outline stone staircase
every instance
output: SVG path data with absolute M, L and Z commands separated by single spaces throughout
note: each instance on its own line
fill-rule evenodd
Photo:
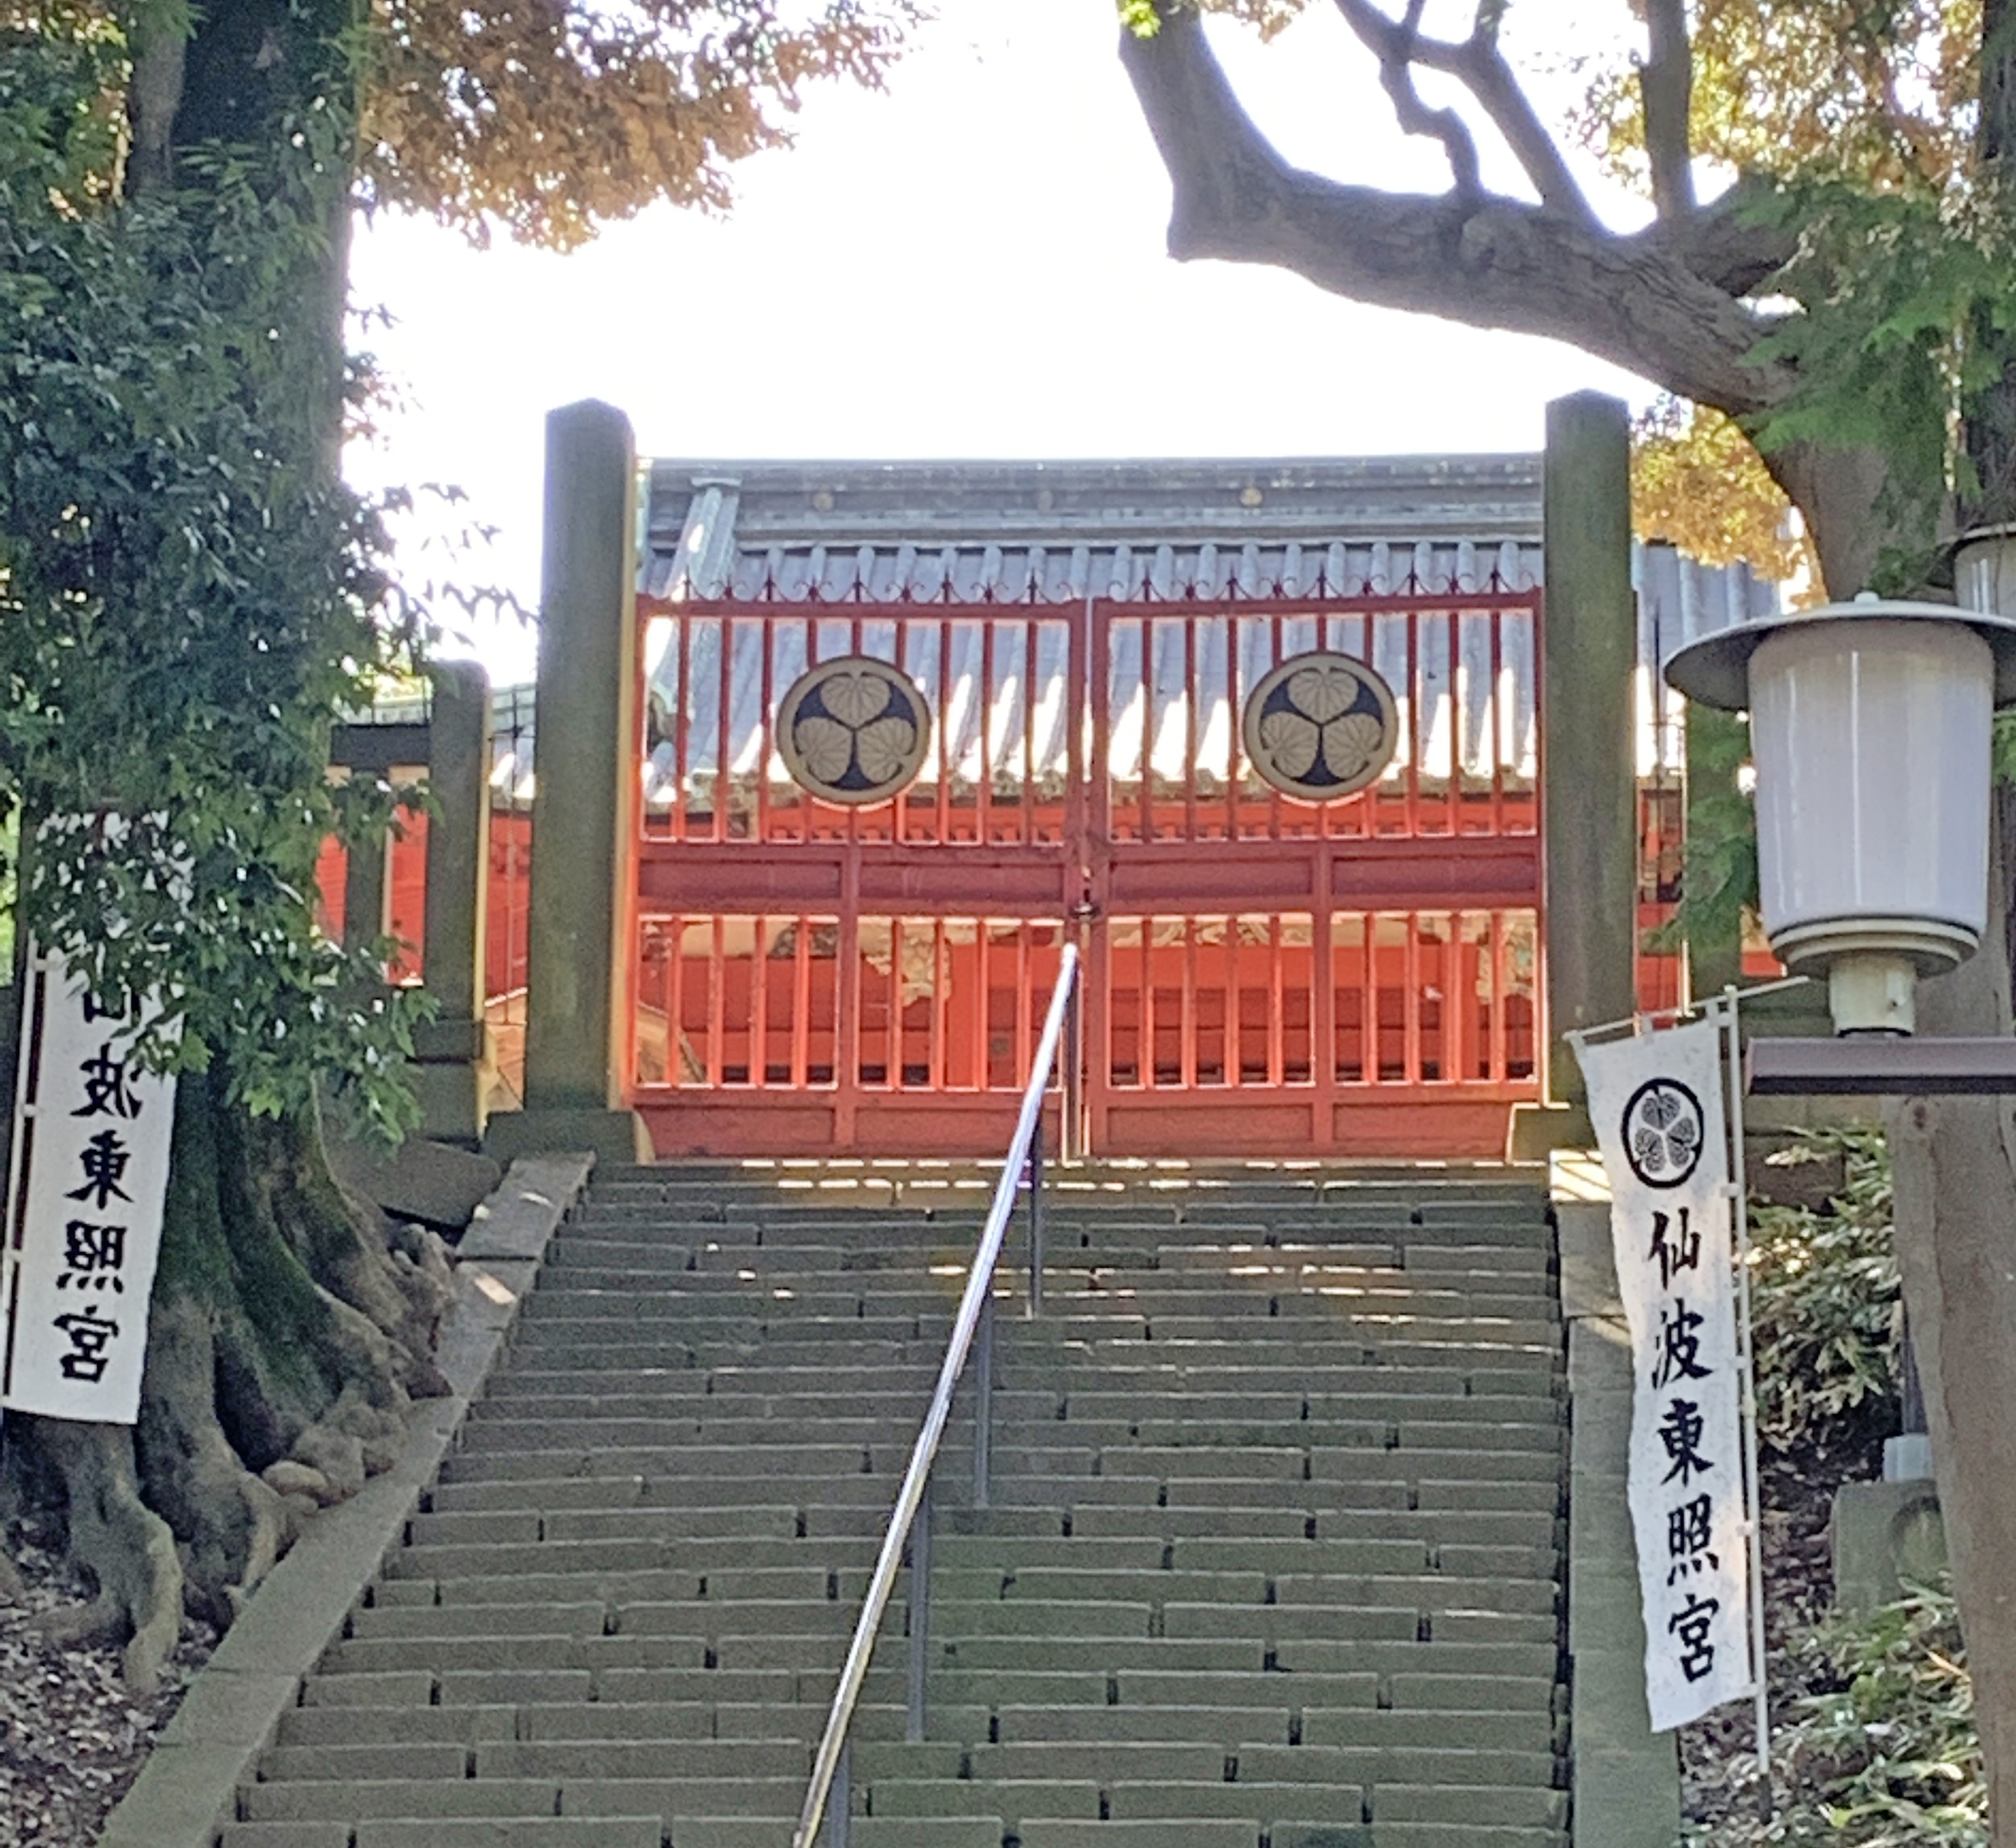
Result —
M 1014 1231 L 999 1308 L 992 1508 L 972 1507 L 970 1389 L 963 1387 L 936 1478 L 927 1738 L 905 1744 L 904 1600 L 899 1587 L 855 1727 L 853 1848 L 1556 1848 L 1566 1842 L 1560 1587 L 1566 1419 L 1550 1230 L 1539 1187 L 1485 1172 L 1147 1168 L 1075 1170 L 1051 1195 L 1045 1313 L 1025 1321 Z M 606 1170 L 556 1241 L 499 1373 L 406 1538 L 290 1711 L 223 1839 L 241 1848 L 786 1848 L 883 1525 L 932 1385 L 990 1183 L 970 1169 L 861 1166 Z

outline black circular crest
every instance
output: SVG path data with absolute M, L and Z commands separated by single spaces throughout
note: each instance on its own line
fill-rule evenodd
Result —
M 1705 1151 L 1706 1120 L 1702 1105 L 1691 1088 L 1673 1078 L 1651 1079 L 1634 1090 L 1622 1114 L 1621 1129 L 1628 1165 L 1641 1183 L 1657 1190 L 1680 1187 L 1691 1176 Z

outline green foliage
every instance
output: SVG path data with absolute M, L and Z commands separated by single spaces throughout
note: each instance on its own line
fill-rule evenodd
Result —
M 329 237 L 348 186 L 347 128 L 326 99 L 300 113 L 280 149 L 185 155 L 185 188 L 113 206 L 91 164 L 103 153 L 88 132 L 106 81 L 102 45 L 16 34 L 0 46 L 0 815 L 38 818 L 27 848 L 21 922 L 80 963 L 107 995 L 160 988 L 185 1037 L 177 1054 L 156 1038 L 142 1052 L 196 1067 L 225 1047 L 236 1099 L 259 1114 L 301 1108 L 318 1074 L 345 1073 L 368 1120 L 393 1132 L 413 1117 L 398 1067 L 409 1044 L 412 1003 L 372 980 L 369 956 L 347 956 L 319 936 L 310 910 L 315 856 L 327 834 L 359 840 L 390 815 L 389 791 L 326 782 L 329 726 L 340 706 L 367 701 L 373 675 L 414 638 L 388 632 L 382 540 L 374 516 L 337 477 L 333 437 L 344 382 L 328 325 Z
M 1892 501 L 1884 512 L 1906 542 L 1886 549 L 1872 587 L 1885 594 L 1906 594 L 1924 582 L 1936 549 L 1939 514 L 1954 494 L 1966 499 L 1978 489 L 1962 441 L 1967 412 L 2000 384 L 2016 322 L 2016 246 L 2009 201 L 2000 186 L 1872 189 L 1847 179 L 1788 181 L 1754 208 L 1760 218 L 1798 232 L 1798 253 L 1772 284 L 1800 304 L 1755 350 L 1758 359 L 1792 362 L 1801 381 L 1791 398 L 1751 432 L 1766 454 L 1798 441 L 1881 452 L 1892 467 Z
M 31 177 L 47 185 L 55 199 L 73 208 L 106 197 L 117 172 L 121 147 L 121 122 L 117 99 L 126 78 L 127 49 L 115 27 L 84 9 L 52 5 L 41 9 L 39 31 L 6 30 L 5 16 L 0 14 L 0 175 Z
M 1813 1848 L 1985 1848 L 1988 1843 L 1986 1785 L 1956 1603 L 1944 1590 L 1921 1590 L 1865 1616 L 1836 1616 L 1794 1644 L 1796 1668 L 1816 1691 L 1802 1699 L 1779 1731 L 1775 1745 L 1812 1794 L 1784 1811 L 1760 1839 Z
M 1893 1245 L 1891 1169 L 1881 1132 L 1871 1126 L 1816 1130 L 1802 1139 L 1799 1151 L 1816 1157 L 1845 1155 L 1847 1183 L 1824 1212 L 1792 1207 L 1761 1206 L 1752 1209 L 1752 1310 L 1756 1345 L 1760 1432 L 1776 1444 L 1789 1445 L 1816 1425 L 1897 1395 L 1902 1324 L 1901 1285 Z
M 1714 964 L 1717 946 L 1740 945 L 1747 917 L 1759 904 L 1759 866 L 1754 803 L 1739 786 L 1738 773 L 1751 757 L 1748 722 L 1737 716 L 1691 704 L 1687 715 L 1689 780 L 1679 900 L 1672 918 L 1647 934 L 1646 949 L 1668 953 L 1683 942 L 1697 947 L 1698 967 Z

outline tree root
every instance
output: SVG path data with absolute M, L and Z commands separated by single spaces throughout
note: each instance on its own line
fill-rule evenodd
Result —
M 189 1602 L 221 1628 L 227 1626 L 294 1536 L 294 1525 L 278 1495 L 245 1466 L 226 1439 L 216 1414 L 214 1346 L 209 1315 L 186 1295 L 156 1301 L 151 1314 L 147 1380 L 136 1444 L 145 1464 L 147 1500 L 164 1517 L 182 1546 Z
M 142 1501 L 130 1431 L 124 1427 L 39 1418 L 34 1421 L 38 1450 L 62 1482 L 67 1501 L 70 1555 L 95 1580 L 96 1594 L 89 1605 L 43 1619 L 39 1627 L 54 1641 L 124 1640 L 123 1677 L 135 1694 L 151 1694 L 179 1637 L 185 1580 L 173 1533 L 166 1522 Z
M 446 1390 L 431 1351 L 452 1288 L 444 1246 L 432 1233 L 394 1225 L 375 1207 L 344 1194 L 330 1174 L 316 1122 L 257 1123 L 229 1104 L 221 1075 L 185 1077 L 178 1089 L 170 1186 L 139 1422 L 133 1429 L 23 1419 L 27 1443 L 67 1497 L 72 1552 L 96 1581 L 99 1596 L 59 1626 L 67 1634 L 127 1637 L 129 1683 L 150 1686 L 176 1637 L 182 1603 L 225 1627 L 323 1500 L 341 1500 L 397 1461 L 412 1399 Z M 283 1461 L 308 1466 L 328 1486 L 314 1497 L 269 1484 L 261 1475 Z

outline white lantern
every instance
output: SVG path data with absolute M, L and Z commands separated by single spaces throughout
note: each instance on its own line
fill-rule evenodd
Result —
M 1760 895 L 1765 931 L 1775 953 L 1794 969 L 1826 970 L 1838 1032 L 1910 1033 L 1916 977 L 1954 967 L 1977 946 L 1986 919 L 1991 737 L 1994 708 L 2016 701 L 2016 621 L 1949 606 L 1865 600 L 1737 625 L 1683 648 L 1666 665 L 1669 683 L 1702 704 L 1750 711 L 1756 770 Z

